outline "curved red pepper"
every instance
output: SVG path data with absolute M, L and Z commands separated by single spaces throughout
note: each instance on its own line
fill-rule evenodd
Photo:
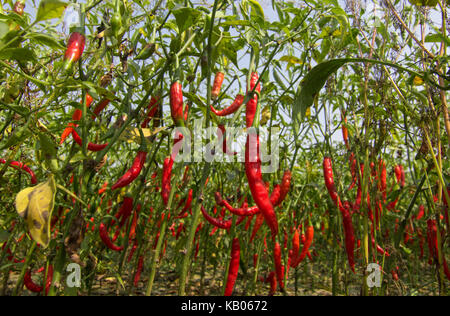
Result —
M 139 175 L 144 165 L 146 159 L 147 153 L 148 152 L 143 151 L 139 151 L 133 162 L 133 163 L 128 171 L 112 186 L 112 190 L 113 190 L 124 187 L 128 185 L 136 179 Z
M 90 151 L 97 152 L 102 150 L 107 147 L 108 143 L 102 144 L 96 144 L 89 142 L 87 148 Z M 78 133 L 77 133 L 74 128 L 72 131 L 72 136 L 77 144 L 80 146 L 82 146 L 82 140 Z
M 15 161 L 11 161 L 8 165 L 12 167 L 21 170 L 23 170 L 28 173 L 31 177 L 31 183 L 33 184 L 37 184 L 37 179 L 34 172 L 26 165 L 21 162 Z M 6 160 L 0 158 L 0 163 L 5 164 L 6 164 Z
M 232 242 L 231 258 L 229 268 L 227 280 L 225 288 L 225 292 L 224 295 L 227 296 L 231 296 L 237 277 L 239 268 L 240 254 L 240 247 L 239 240 L 238 238 L 234 238 Z
M 102 222 L 100 225 L 99 231 L 100 237 L 104 244 L 110 249 L 114 251 L 121 251 L 123 250 L 123 246 L 117 246 L 110 240 L 106 227 Z
M 160 97 L 158 96 L 154 97 L 152 96 L 151 98 L 148 106 L 147 109 L 146 119 L 141 123 L 141 127 L 143 128 L 147 128 L 149 123 L 151 119 L 155 117 L 155 116 L 158 112 L 159 108 L 159 101 Z
M 210 108 L 213 113 L 218 116 L 226 116 L 234 113 L 240 108 L 243 103 L 244 99 L 244 95 L 240 94 L 238 94 L 235 98 L 231 105 L 226 108 L 222 110 L 218 110 L 213 107 L 213 105 L 210 105 Z
M 227 220 L 227 221 L 214 218 L 208 214 L 202 204 L 201 209 L 201 211 L 206 220 L 213 225 L 219 228 L 226 229 L 227 229 L 231 228 L 232 222 L 232 220 Z

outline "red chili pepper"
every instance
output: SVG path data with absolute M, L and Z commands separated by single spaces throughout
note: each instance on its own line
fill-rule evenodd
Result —
M 330 196 L 332 199 L 335 205 L 338 206 L 338 199 L 339 199 L 337 191 L 334 182 L 334 178 L 333 174 L 331 158 L 329 157 L 325 157 L 323 161 L 323 170 L 324 174 L 325 184 Z M 340 200 L 339 203 L 340 205 Z
M 146 119 L 142 122 L 141 127 L 143 128 L 147 128 L 148 126 L 148 124 L 152 118 L 154 118 L 157 113 L 158 113 L 160 101 L 160 97 L 158 96 L 154 97 L 153 95 L 150 100 L 149 104 L 147 108 L 147 112 Z
M 401 164 L 395 166 L 394 171 L 397 181 L 397 183 L 399 183 L 401 188 L 403 188 L 405 184 L 405 175 L 403 167 L 404 166 L 400 165 Z
M 397 271 L 393 270 L 392 269 L 391 273 L 394 280 L 397 281 L 399 280 L 399 277 Z
M 350 148 L 348 140 L 348 130 L 346 126 L 347 122 L 346 115 L 345 117 L 345 112 L 342 112 L 341 114 L 341 118 L 343 122 L 342 125 L 342 131 L 343 139 L 347 149 L 349 150 Z
M 251 127 L 253 125 L 253 121 L 256 113 L 258 100 L 258 96 L 256 93 L 260 93 L 261 89 L 259 83 L 258 86 L 255 88 L 255 93 L 250 100 L 247 102 L 246 107 L 246 124 L 247 128 Z M 254 89 L 255 85 L 259 78 L 257 73 L 255 72 L 254 71 L 251 75 L 250 83 L 250 87 L 251 88 L 247 89 L 247 94 L 248 93 Z
M 282 269 L 281 258 L 281 248 L 279 243 L 277 242 L 275 242 L 274 251 L 274 257 L 275 269 L 278 282 L 281 291 L 285 290 L 284 289 L 284 278 Z
M 273 296 L 274 295 L 276 291 L 277 283 L 276 275 L 274 271 L 272 271 L 269 274 L 268 278 L 267 276 L 267 282 L 271 283 L 270 284 L 270 290 L 268 295 L 271 296 Z
M 271 197 L 271 200 L 274 207 L 280 205 L 287 195 L 290 189 L 291 179 L 292 175 L 290 171 L 288 170 L 287 169 L 284 173 L 281 183 L 280 190 L 280 194 L 279 198 L 275 201 L 272 199 L 272 195 Z M 275 192 L 275 187 L 274 190 Z
M 177 230 L 176 235 L 175 237 L 177 241 L 181 233 L 184 229 L 184 224 L 181 222 L 178 227 Z
M 96 152 L 100 151 L 107 147 L 108 143 L 102 144 L 96 144 L 89 142 L 87 148 L 89 151 Z M 77 144 L 80 146 L 82 146 L 82 140 L 81 138 L 75 130 L 74 128 L 72 131 L 72 136 Z
M 350 155 L 349 159 L 350 165 L 352 167 L 350 167 L 352 179 L 352 183 L 351 184 L 348 188 L 347 191 L 351 190 L 355 185 L 357 181 L 356 166 L 357 161 L 356 160 L 354 157 L 354 153 L 352 152 Z
M 253 256 L 253 264 L 254 268 L 256 268 L 258 260 L 258 255 L 256 252 Z
M 23 170 L 28 173 L 31 177 L 31 183 L 33 184 L 37 184 L 37 179 L 34 172 L 26 165 L 21 162 L 15 161 L 11 161 L 8 165 L 12 167 L 21 170 Z M 0 163 L 2 164 L 6 164 L 6 160 L 0 158 Z
M 344 230 L 346 250 L 349 264 L 351 269 L 355 274 L 355 270 L 354 268 L 355 264 L 354 259 L 354 250 L 355 240 L 353 227 L 351 215 L 349 210 L 350 206 L 348 202 L 345 202 L 344 205 L 339 207 L 342 215 Z
M 250 240 L 250 244 L 252 242 L 256 235 L 258 231 L 264 222 L 264 217 L 262 213 L 258 213 L 256 217 L 256 219 L 252 232 Z
M 249 216 L 247 220 L 246 224 L 244 228 L 245 231 L 247 231 L 250 226 L 254 216 L 252 215 L 253 216 Z
M 170 105 L 171 115 L 174 122 L 176 126 L 184 126 L 183 103 L 183 97 L 182 86 L 180 82 L 176 81 L 172 83 L 170 91 Z
M 100 237 L 104 244 L 110 249 L 116 251 L 121 251 L 123 250 L 123 246 L 117 246 L 110 240 L 106 227 L 102 222 L 99 229 Z
M 300 255 L 297 256 L 298 253 L 294 253 L 294 256 L 292 261 L 291 262 L 291 266 L 292 268 L 296 268 L 304 259 L 309 252 L 309 249 L 312 243 L 314 235 L 314 229 L 312 225 L 308 225 L 306 229 L 305 236 L 305 240 L 304 245 L 300 254 Z
M 131 249 L 128 257 L 127 262 L 130 262 L 133 256 L 135 251 L 136 251 L 138 245 L 138 241 L 136 239 L 133 241 L 133 245 Z
M 85 36 L 82 34 L 78 32 L 73 32 L 70 36 L 67 44 L 67 48 L 65 52 L 64 59 L 64 63 L 63 67 L 66 71 L 70 69 L 72 66 L 74 62 L 78 61 L 83 53 L 85 46 Z
M 128 196 L 125 196 L 123 200 L 122 204 L 120 208 L 116 214 L 115 217 L 118 221 L 120 218 L 119 229 L 122 228 L 126 221 L 129 217 L 131 214 L 133 210 L 133 198 Z M 114 218 L 111 222 L 112 226 L 115 222 Z
M 265 220 L 272 232 L 272 238 L 275 238 L 278 232 L 278 223 L 276 215 L 264 182 L 262 179 L 261 166 L 261 161 L 259 155 L 259 136 L 254 134 L 247 135 L 245 158 L 245 170 L 250 189 L 253 199 L 263 215 Z
M 24 277 L 24 284 L 27 288 L 29 290 L 36 293 L 39 293 L 43 291 L 43 286 L 40 286 L 34 283 L 31 277 L 31 271 L 27 270 Z M 53 266 L 49 264 L 47 271 L 47 278 L 45 283 L 46 295 L 47 295 L 51 285 L 53 277 Z M 41 273 L 45 270 L 44 267 L 40 267 L 42 268 L 38 269 L 37 273 Z
M 211 91 L 211 97 L 214 101 L 217 98 L 220 92 L 222 84 L 223 84 L 224 77 L 224 73 L 220 71 L 216 73 L 215 77 Z
M 225 292 L 224 295 L 227 296 L 231 296 L 231 293 L 232 294 L 237 277 L 239 268 L 240 252 L 240 247 L 239 240 L 238 238 L 234 238 L 232 242 L 231 257 L 229 267 L 227 280 L 225 288 Z
M 238 94 L 235 98 L 231 105 L 226 108 L 222 110 L 218 110 L 213 107 L 213 105 L 210 106 L 211 111 L 216 115 L 219 116 L 226 116 L 234 113 L 240 108 L 243 103 L 244 99 L 244 95 L 240 94 Z
M 387 189 L 387 172 L 385 162 L 384 164 L 383 160 L 380 160 L 379 164 L 380 174 L 380 182 L 379 189 L 382 194 L 383 200 L 386 201 Z
M 171 174 L 173 165 L 173 161 L 172 157 L 167 157 L 164 161 L 162 176 L 161 187 L 161 194 L 164 204 L 167 205 L 171 189 Z
M 100 190 L 99 188 L 98 195 L 104 194 L 103 193 L 107 190 L 108 182 L 109 181 L 105 181 L 101 188 Z
M 207 221 L 213 225 L 220 228 L 224 229 L 228 229 L 231 227 L 232 221 L 233 220 L 228 220 L 226 221 L 211 217 L 206 211 L 202 204 L 201 209 L 201 211 Z
M 141 204 L 138 204 L 134 213 L 132 223 L 130 229 L 129 236 L 129 240 L 131 240 L 135 239 L 136 235 L 136 231 L 138 219 L 139 213 L 141 209 Z
M 97 117 L 102 110 L 107 107 L 111 100 L 107 99 L 108 98 L 103 98 L 96 106 L 93 111 L 94 114 L 91 117 L 93 120 Z
M 362 182 L 360 178 L 358 178 L 358 186 L 357 195 L 355 201 L 355 202 L 353 205 L 353 211 L 359 211 L 361 203 L 362 197 L 362 189 L 361 184 Z M 364 165 L 362 162 L 360 165 L 360 170 L 362 176 L 364 173 Z
M 291 259 L 291 267 L 294 260 L 299 252 L 300 248 L 300 235 L 298 229 L 295 229 L 292 240 L 292 245 L 291 254 L 292 252 Z
M 112 190 L 113 190 L 124 187 L 128 185 L 136 179 L 140 173 L 144 165 L 146 159 L 147 153 L 148 152 L 143 151 L 139 151 L 133 162 L 133 163 L 129 170 L 112 186 Z
M 223 124 L 219 124 L 218 127 L 218 136 L 219 134 L 218 141 L 221 142 L 222 142 L 222 149 L 223 153 L 230 155 L 237 155 L 237 152 L 232 153 L 228 151 L 227 147 L 226 132 L 225 127 Z
M 143 269 L 144 260 L 144 256 L 142 254 L 139 258 L 135 276 L 134 279 L 134 287 L 137 287 L 140 279 L 141 273 Z

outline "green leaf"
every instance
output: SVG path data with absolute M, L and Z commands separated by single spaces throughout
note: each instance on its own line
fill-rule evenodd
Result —
M 251 26 L 251 23 L 249 21 L 245 20 L 231 20 L 223 22 L 222 21 L 221 25 L 226 26 Z
M 62 16 L 65 9 L 67 7 L 67 3 L 56 0 L 42 0 L 39 5 L 35 23 L 36 22 L 42 21 L 50 19 L 59 18 Z
M 255 15 L 259 17 L 263 20 L 264 20 L 264 12 L 261 6 L 258 1 L 254 0 L 248 0 L 252 8 L 252 15 Z
M 421 6 L 428 6 L 433 7 L 437 5 L 438 1 L 439 0 L 409 0 L 410 3 L 414 5 Z
M 193 25 L 194 25 L 199 21 L 202 16 L 202 12 L 198 10 L 190 8 L 180 8 L 182 9 L 174 10 L 172 13 L 174 14 L 179 30 L 180 33 L 184 31 Z
M 53 37 L 45 34 L 39 33 L 28 33 L 26 37 L 38 43 L 39 44 L 44 45 L 54 50 L 58 50 L 59 49 L 63 50 L 65 47 L 58 41 Z
M 2 21 L 0 21 L 0 39 L 2 39 L 9 31 L 9 26 L 6 22 Z
M 347 59 L 336 59 L 332 60 L 326 61 L 316 66 L 310 70 L 301 83 L 294 100 L 293 109 L 293 117 L 296 124 L 301 123 L 305 116 L 307 110 L 313 103 L 315 97 L 319 92 L 330 75 L 336 71 L 349 60 Z
M 430 34 L 425 37 L 425 42 L 434 42 L 436 43 L 445 42 L 448 47 L 450 45 L 450 41 L 448 37 L 444 37 L 441 33 L 436 33 L 438 34 Z
M 28 26 L 28 25 L 22 16 L 19 15 L 14 12 L 10 12 L 8 15 L 2 14 L 0 14 L 0 20 L 9 20 L 17 24 L 23 28 L 27 28 Z M 2 37 L 0 33 L 0 38 Z

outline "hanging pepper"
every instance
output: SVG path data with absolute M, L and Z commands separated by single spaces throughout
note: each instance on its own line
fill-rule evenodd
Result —
M 72 123 L 68 123 L 68 125 L 63 132 L 61 136 L 60 143 L 61 145 L 65 140 L 74 130 L 75 124 L 71 122 Z M 73 121 L 77 121 L 81 120 L 82 116 L 82 110 L 80 109 L 75 109 L 74 113 L 72 115 L 72 119 Z M 90 106 L 93 101 L 93 100 L 92 96 L 88 93 L 86 93 L 86 108 L 90 107 Z
M 272 238 L 275 238 L 278 232 L 278 223 L 276 215 L 264 182 L 262 179 L 261 166 L 261 161 L 259 155 L 259 136 L 254 134 L 248 134 L 247 139 L 245 153 L 245 169 L 247 178 L 252 196 L 256 204 L 264 216 L 265 220 L 272 232 Z M 251 143 L 252 148 L 249 147 Z
M 226 108 L 222 110 L 218 110 L 213 107 L 213 105 L 210 105 L 210 108 L 213 113 L 218 116 L 226 116 L 234 113 L 240 108 L 243 103 L 244 99 L 244 95 L 240 94 L 238 94 L 235 98 L 231 105 Z
M 346 201 L 343 206 L 340 203 L 340 209 L 343 221 L 346 250 L 349 264 L 352 271 L 355 273 L 354 251 L 355 241 L 353 226 L 350 211 L 350 204 Z
M 323 161 L 323 170 L 324 174 L 325 184 L 330 196 L 332 199 L 335 205 L 338 206 L 338 195 L 334 182 L 334 178 L 333 174 L 331 158 L 329 157 L 325 157 Z
M 403 167 L 404 166 L 400 165 L 401 164 L 395 166 L 394 171 L 397 181 L 397 183 L 399 183 L 401 188 L 403 188 L 405 184 L 405 175 Z
M 225 288 L 225 292 L 224 295 L 227 296 L 231 296 L 231 293 L 232 294 L 237 277 L 239 268 L 240 252 L 240 247 L 239 240 L 238 238 L 234 238 L 232 242 L 231 257 L 229 267 L 227 280 Z
M 254 239 L 258 231 L 264 222 L 264 217 L 262 213 L 258 213 L 256 219 L 252 232 L 250 239 L 250 243 L 251 243 L 253 239 Z
M 154 97 L 153 95 L 151 98 L 148 106 L 147 109 L 146 119 L 141 123 L 141 127 L 143 128 L 147 128 L 148 126 L 148 124 L 152 118 L 154 118 L 157 113 L 158 113 L 160 101 L 160 97 L 158 96 Z
M 103 109 L 107 107 L 111 100 L 107 99 L 108 98 L 103 98 L 96 106 L 93 111 L 93 115 L 91 117 L 93 120 L 98 116 Z
M 28 290 L 29 290 L 35 293 L 39 293 L 43 291 L 43 286 L 40 286 L 34 283 L 31 277 L 31 271 L 27 270 L 24 277 L 24 284 Z M 53 277 L 53 266 L 49 264 L 47 271 L 47 279 L 45 283 L 46 295 L 47 295 L 51 285 Z M 37 273 L 41 273 L 45 270 L 43 266 L 41 268 L 37 270 Z
M 221 88 L 224 78 L 224 73 L 220 71 L 218 71 L 215 76 L 215 77 L 211 91 L 211 96 L 212 100 L 215 100 L 218 96 L 220 92 Z
M 284 173 L 281 183 L 280 190 L 280 194 L 279 198 L 275 200 L 274 200 L 271 195 L 271 201 L 274 207 L 280 205 L 287 195 L 290 189 L 291 179 L 292 175 L 290 171 L 286 170 Z
M 342 126 L 342 132 L 343 138 L 345 145 L 348 150 L 350 149 L 348 138 L 348 130 L 346 126 L 347 122 L 347 117 L 346 119 L 345 113 L 346 112 L 342 111 L 341 116 L 341 120 L 343 121 Z
M 251 75 L 250 83 L 250 87 L 247 91 L 248 94 L 251 91 L 255 88 L 255 92 L 255 93 L 252 98 L 247 102 L 246 107 L 246 124 L 247 128 L 252 127 L 254 118 L 256 114 L 258 100 L 258 96 L 256 93 L 260 93 L 261 91 L 260 83 L 255 87 L 256 83 L 257 82 L 259 78 L 257 73 L 253 72 Z
M 219 134 L 218 141 L 221 142 L 222 142 L 222 152 L 228 155 L 237 155 L 237 152 L 232 153 L 228 151 L 227 147 L 226 132 L 225 127 L 223 124 L 219 124 L 218 127 L 218 136 Z
M 37 179 L 34 172 L 26 165 L 21 162 L 17 161 L 11 161 L 10 163 L 9 161 L 9 166 L 21 170 L 23 170 L 28 173 L 31 177 L 31 183 L 33 184 L 37 184 Z M 2 164 L 6 164 L 6 160 L 1 158 L 0 159 L 0 163 Z
M 225 229 L 229 229 L 231 227 L 232 221 L 233 220 L 228 220 L 226 221 L 211 217 L 206 211 L 202 204 L 201 209 L 201 211 L 207 221 L 213 225 L 219 228 Z
M 167 206 L 170 193 L 171 189 L 171 174 L 173 165 L 173 161 L 172 157 L 167 157 L 164 161 L 163 168 L 161 186 L 161 194 L 164 204 Z
M 143 269 L 144 260 L 144 256 L 142 254 L 139 258 L 135 276 L 134 279 L 134 287 L 137 287 L 140 279 L 141 273 Z
M 281 248 L 279 243 L 277 242 L 275 242 L 274 251 L 274 257 L 275 269 L 278 282 L 281 291 L 285 290 L 284 289 L 284 278 L 282 269 L 281 258 Z
M 102 144 L 97 144 L 89 142 L 87 148 L 89 151 L 96 152 L 100 151 L 107 147 L 108 143 Z M 74 128 L 72 131 L 72 136 L 77 144 L 80 146 L 82 146 L 82 140 L 78 133 L 77 133 Z
M 314 229 L 312 225 L 309 225 L 306 229 L 305 236 L 305 240 L 304 245 L 300 254 L 300 255 L 297 256 L 298 252 L 293 254 L 293 258 L 291 262 L 291 266 L 292 268 L 296 268 L 304 259 L 308 253 L 313 240 L 314 234 Z
M 171 115 L 174 122 L 176 126 L 184 126 L 183 103 L 183 97 L 182 86 L 180 82 L 176 81 L 172 83 L 170 91 L 170 105 Z
M 128 185 L 136 179 L 139 175 L 144 165 L 146 159 L 147 153 L 146 151 L 140 150 L 135 158 L 129 170 L 113 185 L 111 189 L 113 190 L 124 187 Z
M 83 53 L 85 46 L 85 36 L 82 34 L 78 32 L 73 32 L 70 36 L 67 44 L 67 48 L 65 52 L 63 69 L 66 71 L 70 70 L 72 67 L 73 63 L 77 62 L 80 58 Z
M 104 244 L 110 249 L 116 251 L 121 251 L 123 250 L 123 246 L 117 246 L 114 244 L 113 243 L 109 237 L 108 234 L 106 227 L 102 222 L 100 225 L 99 231 L 100 237 Z

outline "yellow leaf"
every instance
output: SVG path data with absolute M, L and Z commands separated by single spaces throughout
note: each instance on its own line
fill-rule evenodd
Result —
M 261 118 L 260 123 L 262 126 L 264 125 L 270 120 L 271 116 L 271 112 L 270 105 L 269 107 L 268 105 L 263 108 Z
M 147 36 L 147 34 L 143 28 L 139 28 L 139 31 L 142 35 Z
M 50 221 L 53 209 L 56 190 L 56 186 L 53 175 L 50 175 L 49 179 L 45 182 L 41 183 L 34 187 L 25 188 L 17 194 L 15 202 L 17 212 L 24 219 L 27 224 L 30 234 L 34 240 L 45 248 L 47 247 L 50 241 Z
M 333 37 L 337 37 L 342 35 L 342 33 L 340 29 L 336 29 L 332 34 Z
M 308 108 L 307 108 L 305 113 L 306 117 L 310 118 L 311 115 L 311 111 L 309 106 Z
M 417 76 L 415 76 L 413 80 L 413 84 L 417 86 L 418 85 L 422 85 L 424 81 L 423 80 L 423 79 Z
M 303 61 L 299 58 L 298 57 L 285 55 L 280 58 L 280 61 L 284 61 L 289 63 L 292 64 L 299 64 L 299 65 L 303 64 Z
M 133 129 L 126 129 L 122 134 L 119 139 L 126 141 L 129 143 L 135 142 L 135 143 L 139 144 L 141 143 L 141 139 L 138 127 Z M 167 128 L 165 127 L 160 127 L 153 130 L 146 128 L 142 128 L 143 133 L 145 138 L 147 138 L 147 139 L 152 136 Z

